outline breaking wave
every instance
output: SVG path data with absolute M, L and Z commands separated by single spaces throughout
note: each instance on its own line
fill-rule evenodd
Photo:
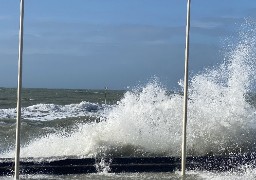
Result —
M 145 86 L 125 93 L 124 97 L 118 104 L 109 109 L 104 109 L 104 116 L 100 122 L 84 123 L 78 124 L 79 128 L 68 134 L 59 133 L 51 134 L 33 140 L 22 147 L 21 152 L 21 157 L 79 156 L 84 157 L 107 156 L 180 156 L 181 146 L 181 129 L 183 96 L 179 93 L 170 93 L 158 80 L 152 80 Z M 202 72 L 191 77 L 189 85 L 188 124 L 188 155 L 194 155 L 240 153 L 255 151 L 256 145 L 256 120 L 255 108 L 246 99 L 246 95 L 253 90 L 253 85 L 255 81 L 256 35 L 256 31 L 253 24 L 247 23 L 239 37 L 239 41 L 234 45 L 229 45 L 222 63 L 215 67 L 206 69 Z M 49 116 L 58 116 L 54 112 L 55 107 L 50 107 Z M 63 106 L 63 112 L 70 111 L 71 106 Z M 3 156 L 8 157 L 14 153 L 6 152 Z M 100 108 L 96 104 L 95 109 Z

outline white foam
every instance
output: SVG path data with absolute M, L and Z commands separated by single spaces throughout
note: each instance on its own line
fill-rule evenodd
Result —
M 90 157 L 100 155 L 116 154 L 135 155 L 139 152 L 152 155 L 152 154 L 174 156 L 180 156 L 181 138 L 182 104 L 183 100 L 183 96 L 176 94 L 169 95 L 166 89 L 157 81 L 153 80 L 144 87 L 126 93 L 118 105 L 105 112 L 105 120 L 98 123 L 84 124 L 80 124 L 78 130 L 70 134 L 56 133 L 33 141 L 24 146 L 21 150 L 21 156 L 25 157 L 74 156 L 83 156 Z M 204 155 L 211 152 L 215 154 L 221 154 L 227 152 L 247 152 L 256 148 L 255 141 L 256 121 L 255 108 L 247 102 L 245 96 L 250 90 L 252 84 L 255 80 L 255 50 L 256 45 L 255 43 L 256 31 L 250 29 L 249 31 L 242 34 L 237 45 L 232 48 L 232 51 L 227 52 L 224 62 L 214 68 L 207 69 L 203 72 L 192 77 L 189 84 L 188 125 L 188 154 L 193 155 Z M 67 111 L 77 112 L 77 106 L 68 106 L 60 110 L 54 106 L 47 107 L 56 118 L 55 110 L 64 114 Z M 3 156 L 9 157 L 11 152 L 6 152 Z M 78 113 L 85 113 L 79 110 Z
M 199 171 L 192 172 L 187 173 L 189 174 L 198 174 L 200 178 L 208 180 L 243 180 L 252 180 L 256 178 L 256 169 L 252 167 L 248 166 L 243 166 L 239 168 L 240 169 L 234 172 L 218 172 L 220 173 L 212 172 L 197 172 Z
M 97 116 L 100 114 L 102 114 L 103 108 L 101 105 L 95 103 L 85 102 L 84 101 L 78 104 L 63 105 L 47 104 L 38 104 L 22 108 L 22 118 L 32 120 L 46 121 L 50 120 L 66 118 L 70 117 L 89 116 Z M 13 118 L 13 120 L 16 116 L 16 110 L 17 109 L 14 108 L 10 109 L 0 109 L 0 118 Z

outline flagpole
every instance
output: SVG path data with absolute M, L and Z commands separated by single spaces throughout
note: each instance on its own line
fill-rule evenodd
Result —
M 188 90 L 188 69 L 189 51 L 189 40 L 190 22 L 190 4 L 191 0 L 187 0 L 187 14 L 186 33 L 186 37 L 185 56 L 185 65 L 184 84 L 184 97 L 183 116 L 183 123 L 182 142 L 182 151 L 181 170 L 181 175 L 184 176 L 185 176 L 186 162 L 186 144 L 187 118 L 187 114 L 188 94 L 187 96 Z
M 24 0 L 20 0 L 20 20 L 19 39 L 19 44 L 18 71 L 18 79 L 17 98 L 17 110 L 16 129 L 16 142 L 15 161 L 15 172 L 14 179 L 18 180 L 19 178 L 19 174 L 20 156 L 20 135 L 21 117 L 21 100 L 22 82 L 22 67 L 23 49 L 23 28 L 24 10 Z

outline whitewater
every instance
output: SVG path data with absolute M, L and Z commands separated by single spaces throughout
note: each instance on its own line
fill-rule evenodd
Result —
M 156 78 L 152 78 L 145 86 L 139 86 L 125 93 L 122 99 L 115 104 L 108 105 L 86 102 L 68 105 L 38 104 L 23 108 L 23 118 L 33 121 L 52 121 L 68 117 L 92 116 L 99 120 L 95 121 L 77 123 L 72 131 L 67 132 L 59 131 L 36 138 L 22 144 L 21 153 L 22 158 L 29 157 L 42 158 L 75 156 L 79 157 L 121 157 L 180 156 L 181 149 L 182 106 L 183 102 L 182 87 L 183 82 L 180 81 L 180 92 L 172 93 Z M 253 23 L 243 23 L 237 42 L 228 44 L 222 62 L 216 66 L 207 68 L 191 77 L 189 84 L 187 151 L 188 156 L 212 155 L 224 155 L 256 152 L 256 113 L 255 104 L 248 102 L 248 94 L 255 92 L 256 42 L 256 30 Z M 212 174 L 208 172 L 190 172 L 198 174 L 203 178 L 210 177 L 219 179 L 228 177 L 232 179 L 240 178 L 240 174 Z M 15 109 L 0 109 L 0 118 L 15 118 Z M 249 178 L 255 177 L 255 169 L 246 167 L 241 176 Z M 0 158 L 9 158 L 15 156 L 12 148 L 0 153 Z

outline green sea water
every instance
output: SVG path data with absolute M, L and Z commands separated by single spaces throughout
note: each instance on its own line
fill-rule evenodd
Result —
M 22 107 L 26 107 L 41 104 L 67 105 L 72 104 L 78 104 L 84 101 L 86 102 L 95 103 L 99 105 L 106 103 L 110 105 L 116 104 L 123 96 L 125 92 L 124 90 L 98 90 L 76 89 L 38 89 L 34 88 L 29 89 L 25 88 L 22 91 Z M 76 130 L 77 126 L 75 125 L 82 123 L 88 123 L 93 121 L 97 121 L 97 117 L 87 116 L 81 116 L 77 117 L 69 117 L 57 118 L 51 121 L 44 121 L 34 120 L 32 121 L 22 117 L 22 123 L 21 129 L 22 133 L 21 138 L 21 144 L 25 145 L 35 138 L 43 137 L 43 136 L 58 132 L 62 133 L 67 133 Z M 0 118 L 0 153 L 14 147 L 15 143 L 15 136 L 16 118 L 8 118 Z M 10 109 L 16 108 L 17 100 L 17 89 L 13 88 L 0 88 L 0 109 Z
M 113 104 L 120 100 L 125 92 L 124 90 L 98 90 L 76 89 L 45 89 L 27 88 L 22 89 L 22 106 L 25 107 L 41 103 L 44 104 L 52 104 L 65 105 L 75 103 L 79 103 L 82 101 L 86 101 L 94 103 L 105 103 L 105 98 L 108 104 Z M 0 109 L 7 108 L 15 108 L 17 103 L 17 88 L 0 88 Z
M 80 102 L 87 102 L 97 106 L 99 109 L 96 110 L 92 109 L 92 114 L 81 116 L 57 118 L 49 120 L 44 120 L 30 119 L 30 116 L 25 116 L 28 118 L 22 118 L 21 134 L 21 145 L 24 147 L 35 140 L 44 137 L 46 137 L 52 134 L 59 134 L 62 136 L 68 136 L 78 130 L 81 124 L 85 124 L 96 123 L 101 121 L 99 116 L 104 112 L 104 108 L 109 108 L 117 106 L 118 102 L 123 98 L 126 91 L 116 90 L 99 90 L 55 89 L 24 89 L 22 93 L 22 107 L 28 108 L 33 107 L 30 113 L 39 113 L 34 106 L 48 104 L 58 105 L 56 111 L 63 111 L 58 107 L 64 107 L 73 104 L 79 107 Z M 75 179 L 79 180 L 86 179 L 128 179 L 126 180 L 135 179 L 140 179 L 144 180 L 149 179 L 182 179 L 180 172 L 167 173 L 123 173 L 119 174 L 107 173 L 86 174 L 62 175 L 21 175 L 21 179 Z M 0 119 L 0 152 L 5 152 L 11 149 L 14 149 L 15 143 L 15 118 L 10 118 L 6 117 Z M 188 172 L 186 179 L 190 180 L 213 179 L 251 179 L 256 178 L 256 174 L 253 169 L 248 174 L 245 172 L 242 173 L 238 172 L 237 173 L 231 172 L 221 173 L 194 171 Z M 1 88 L 0 93 L 0 109 L 16 109 L 16 89 L 12 88 Z M 255 101 L 256 97 L 254 93 L 247 93 L 246 98 L 248 103 L 255 107 Z M 1 177 L 0 178 L 8 180 L 14 178 L 9 176 Z M 44 109 L 39 112 L 41 113 L 48 113 Z M 245 171 L 250 171 L 247 168 Z M 173 93 L 168 92 L 169 95 Z M 100 115 L 96 113 L 101 112 Z

